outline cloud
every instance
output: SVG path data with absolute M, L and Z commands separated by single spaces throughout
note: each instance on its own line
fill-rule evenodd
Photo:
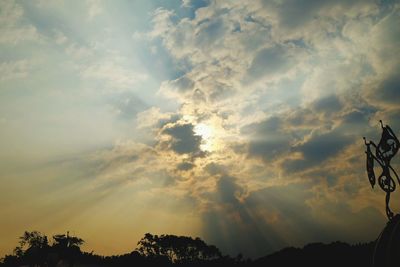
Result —
M 392 56 L 396 54 L 400 51 L 399 45 L 400 41 L 400 30 L 396 26 L 400 21 L 398 14 L 400 8 L 399 5 L 394 5 L 390 12 L 370 28 L 370 38 L 368 38 L 370 51 L 368 55 L 371 64 L 374 68 L 379 74 L 383 74 L 390 71 L 392 69 L 398 67 L 399 62 L 397 58 Z
M 190 0 L 182 0 L 182 7 L 193 8 L 198 8 L 203 7 L 208 5 L 210 1 L 208 0 L 202 0 L 198 1 Z
M 378 90 L 380 94 L 380 98 L 384 98 L 387 101 L 392 103 L 396 102 L 397 104 L 400 99 L 400 94 L 398 89 L 400 86 L 400 77 L 397 75 L 393 75 L 393 74 L 383 81 Z
M 370 208 L 354 211 L 345 203 L 332 201 L 327 197 L 321 196 L 318 200 L 314 198 L 312 183 L 306 183 L 269 187 L 251 192 L 239 202 L 238 198 L 243 190 L 236 182 L 236 178 L 225 176 L 218 181 L 216 194 L 221 202 L 217 202 L 204 213 L 204 226 L 203 231 L 206 239 L 218 245 L 223 251 L 234 255 L 240 252 L 253 257 L 257 257 L 271 253 L 287 246 L 302 246 L 311 241 L 326 242 L 338 239 L 350 242 L 357 242 L 373 238 L 374 234 L 367 230 L 370 226 L 378 230 L 384 217 L 374 208 Z M 365 232 L 355 231 L 360 227 L 364 228 Z M 366 219 L 370 221 L 369 226 L 362 222 Z M 315 210 L 324 209 L 323 214 Z M 348 218 L 348 220 L 341 220 L 337 218 Z M 364 234 L 368 232 L 368 237 Z M 317 209 L 316 205 L 320 205 Z
M 353 142 L 353 137 L 345 135 L 334 130 L 327 133 L 319 134 L 315 134 L 309 139 L 303 143 L 295 146 L 292 149 L 302 154 L 303 158 L 301 159 L 290 160 L 284 163 L 284 169 L 289 172 L 301 171 L 307 168 L 314 167 L 324 162 L 324 161 L 337 155 L 347 146 Z
M 86 66 L 82 66 L 81 74 L 82 78 L 96 81 L 98 83 L 105 83 L 109 90 L 122 90 L 131 89 L 139 83 L 147 79 L 149 77 L 145 74 L 139 73 L 129 68 L 122 65 L 114 60 L 106 60 L 102 62 L 97 62 L 90 64 Z
M 313 136 L 308 140 L 304 143 L 300 145 L 295 147 L 295 149 L 303 153 L 304 157 L 314 162 L 320 162 L 325 160 L 331 156 L 335 155 L 342 150 L 345 146 L 349 144 L 352 138 L 341 134 L 334 131 L 331 132 Z
M 181 163 L 180 163 L 177 165 L 177 169 L 183 171 L 187 171 L 192 169 L 195 165 L 191 163 L 187 162 L 183 162 Z
M 213 162 L 209 163 L 204 167 L 204 170 L 208 172 L 211 175 L 224 174 L 228 173 L 226 166 L 224 166 L 220 164 Z
M 143 111 L 137 113 L 136 118 L 136 124 L 137 128 L 141 129 L 144 128 L 157 128 L 162 126 L 170 122 L 172 123 L 177 121 L 180 118 L 175 115 L 171 113 L 165 113 L 161 112 L 160 108 L 156 107 L 150 107 L 150 108 Z
M 370 95 L 369 96 L 374 100 L 378 102 L 392 106 L 396 106 L 400 99 L 400 94 L 399 90 L 400 86 L 400 79 L 398 73 L 394 72 L 393 72 L 386 77 L 380 81 L 374 89 L 370 91 Z
M 161 84 L 160 88 L 159 93 L 162 94 L 167 97 L 172 98 L 180 98 L 191 94 L 194 90 L 195 82 L 188 77 L 187 76 L 183 76 L 179 78 L 171 81 L 165 81 Z
M 225 35 L 225 32 L 227 29 L 224 24 L 224 21 L 220 19 L 209 19 L 211 20 L 206 20 L 204 21 L 200 24 L 198 24 L 197 30 L 195 34 L 196 38 L 196 43 L 201 46 L 206 46 L 215 45 L 215 44 L 221 37 Z
M 161 134 L 169 136 L 171 138 L 161 145 L 165 146 L 164 145 L 168 148 L 179 154 L 190 154 L 194 156 L 201 156 L 204 154 L 200 147 L 202 139 L 201 136 L 195 134 L 193 125 L 189 123 L 183 124 L 174 124 L 170 126 L 166 126 L 162 131 Z
M 258 123 L 251 124 L 242 128 L 242 132 L 249 135 L 250 140 L 249 143 L 248 152 L 250 156 L 257 156 L 262 158 L 263 160 L 268 161 L 276 159 L 286 152 L 290 149 L 290 143 L 292 142 L 292 138 L 282 130 L 282 121 L 280 117 L 275 116 L 267 119 Z
M 0 44 L 13 45 L 28 41 L 39 42 L 41 38 L 36 28 L 27 21 L 24 17 L 24 9 L 18 4 L 14 1 L 11 0 L 1 1 L 0 8 Z
M 89 19 L 92 19 L 97 16 L 103 13 L 103 9 L 99 0 L 87 0 L 87 4 L 89 8 L 88 12 L 89 14 Z
M 147 108 L 147 104 L 136 95 L 131 93 L 125 92 L 126 93 L 115 94 L 111 96 L 109 101 L 113 108 L 115 113 L 119 116 L 124 119 L 130 119 L 135 118 L 138 113 L 146 109 Z
M 343 106 L 341 102 L 338 98 L 338 97 L 334 95 L 330 95 L 330 96 L 320 98 L 313 103 L 313 108 L 319 113 L 323 113 L 328 115 L 337 113 L 341 110 Z
M 342 20 L 346 20 L 350 18 L 365 17 L 369 15 L 375 15 L 378 11 L 378 7 L 374 1 L 334 1 L 330 0 L 316 1 L 300 1 L 288 0 L 276 2 L 277 1 L 261 1 L 262 10 L 259 13 L 263 18 L 271 20 L 274 26 L 274 35 L 278 38 L 300 38 L 304 37 L 308 38 L 312 36 L 316 33 L 320 34 L 324 31 L 332 31 L 332 24 L 338 23 Z M 284 36 L 278 36 L 283 32 L 287 34 Z
M 240 199 L 242 199 L 244 194 L 245 194 L 245 190 L 243 188 L 236 184 L 236 178 L 224 175 L 218 179 L 216 186 L 218 202 L 223 204 L 227 204 L 231 206 L 235 209 L 239 208 L 240 203 Z
M 32 68 L 30 63 L 26 60 L 17 60 L 19 61 L 7 62 L 1 62 L 0 65 L 0 81 L 6 81 L 24 78 L 28 75 L 31 69 Z
M 139 188 L 144 191 L 153 190 L 157 188 L 165 188 L 171 183 L 167 182 L 174 179 L 169 169 L 173 168 L 172 164 L 162 159 L 157 155 L 157 151 L 150 146 L 130 140 L 118 141 L 114 144 L 113 149 L 104 149 L 93 152 L 86 156 L 83 163 L 92 165 L 92 171 L 95 171 L 90 175 L 94 179 L 91 186 L 96 190 L 100 191 L 104 194 L 109 194 L 126 186 L 135 184 L 134 188 Z M 154 166 L 151 168 L 148 166 Z
M 280 46 L 274 46 L 276 47 L 271 47 L 260 50 L 255 56 L 248 70 L 248 75 L 257 79 L 261 77 L 270 77 L 274 75 L 284 73 L 288 70 L 292 63 L 290 57 L 284 48 Z

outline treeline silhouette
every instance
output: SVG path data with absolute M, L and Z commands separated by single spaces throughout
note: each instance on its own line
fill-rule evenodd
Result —
M 336 242 L 329 244 L 317 243 L 309 244 L 302 248 L 289 247 L 264 257 L 254 260 L 246 259 L 240 254 L 235 257 L 223 255 L 216 246 L 209 245 L 199 238 L 171 235 L 153 235 L 148 233 L 139 241 L 136 249 L 128 254 L 112 256 L 102 256 L 82 251 L 80 247 L 85 242 L 81 238 L 67 234 L 54 235 L 50 243 L 48 237 L 37 231 L 26 232 L 19 238 L 19 243 L 12 255 L 6 255 L 0 262 L 0 267 L 30 266 L 35 267 L 81 267 L 86 266 L 90 267 L 139 266 L 194 266 L 268 266 L 272 267 L 277 266 L 282 267 L 291 266 L 371 266 L 375 242 L 354 245 L 350 245 L 342 242 Z

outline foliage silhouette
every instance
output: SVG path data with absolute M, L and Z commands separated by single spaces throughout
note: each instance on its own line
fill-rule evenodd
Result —
M 73 266 L 75 262 L 77 262 L 82 254 L 80 247 L 84 242 L 84 240 L 80 238 L 74 236 L 70 236 L 68 231 L 66 235 L 63 234 L 55 235 L 53 237 L 54 242 L 52 246 L 52 249 L 56 259 L 60 258 L 64 261 L 70 266 Z
M 19 239 L 19 245 L 14 250 L 14 255 L 6 255 L 3 260 L 2 266 L 46 266 L 50 267 L 55 266 L 61 262 L 65 265 L 72 266 L 81 259 L 80 258 L 83 254 L 79 247 L 85 242 L 82 239 L 74 236 L 70 236 L 69 233 L 56 235 L 53 236 L 53 242 L 50 246 L 47 236 L 37 231 L 25 231 L 23 235 Z
M 137 250 L 142 256 L 149 257 L 166 257 L 170 262 L 177 263 L 186 263 L 201 260 L 199 261 L 215 260 L 221 258 L 221 253 L 218 248 L 212 245 L 207 245 L 204 241 L 199 238 L 192 239 L 194 238 L 184 236 L 164 235 L 159 236 L 146 233 L 144 238 L 139 241 Z
M 49 247 L 48 240 L 46 236 L 37 231 L 33 231 L 31 232 L 25 231 L 23 235 L 19 239 L 19 245 L 14 250 L 15 255 L 29 265 L 38 265 L 40 266 L 44 264 L 46 260 L 46 257 L 49 251 Z
M 66 234 L 57 235 L 53 236 L 53 242 L 49 244 L 47 237 L 39 232 L 33 231 L 24 233 L 20 238 L 19 244 L 12 255 L 6 255 L 0 262 L 0 267 L 35 266 L 43 267 L 68 266 L 112 267 L 153 266 L 164 266 L 168 267 L 177 266 L 181 267 L 220 266 L 266 266 L 270 267 L 303 266 L 311 267 L 316 266 L 371 266 L 372 260 L 372 254 L 375 242 L 364 244 L 350 245 L 340 242 L 336 242 L 329 244 L 315 243 L 307 245 L 303 248 L 286 248 L 267 256 L 254 260 L 244 259 L 241 254 L 234 258 L 229 256 L 223 256 L 217 247 L 207 244 L 199 238 L 170 235 L 153 235 L 148 233 L 138 242 L 138 246 L 133 252 L 126 254 L 106 257 L 86 252 L 81 252 L 80 247 L 84 241 L 80 238 Z

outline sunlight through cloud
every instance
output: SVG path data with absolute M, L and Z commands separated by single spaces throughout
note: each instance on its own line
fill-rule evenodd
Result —
M 195 134 L 202 137 L 202 145 L 201 143 L 200 147 L 203 151 L 207 151 L 210 152 L 214 150 L 215 150 L 215 133 L 214 129 L 210 126 L 206 124 L 202 123 L 198 123 L 200 124 L 195 125 L 194 130 Z

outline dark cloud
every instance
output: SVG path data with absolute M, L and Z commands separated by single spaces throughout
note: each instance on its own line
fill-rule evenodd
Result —
M 217 192 L 218 192 L 217 196 L 219 200 L 220 203 L 228 204 L 232 206 L 237 208 L 239 206 L 239 202 L 238 197 L 244 194 L 244 192 L 245 192 L 243 188 L 236 184 L 236 178 L 229 176 L 223 175 L 217 182 Z
M 368 115 L 363 112 L 359 110 L 354 110 L 348 113 L 343 116 L 343 123 L 353 124 L 357 124 L 360 123 L 365 124 L 368 120 Z
M 185 5 L 183 6 L 187 7 L 190 7 L 196 9 L 208 6 L 210 4 L 210 0 L 188 0 L 184 1 L 182 1 Z
M 250 256 L 260 255 L 273 249 L 275 240 L 279 239 L 275 232 L 267 225 L 262 225 L 262 230 L 260 227 L 260 222 L 254 221 L 251 214 L 248 210 L 246 204 L 239 201 L 238 197 L 246 191 L 242 187 L 238 185 L 235 177 L 227 176 L 222 176 L 217 182 L 217 186 L 215 195 L 213 199 L 215 202 L 213 206 L 203 214 L 203 231 L 206 239 L 220 247 L 224 253 L 228 253 L 232 255 L 239 253 Z M 268 238 L 263 231 L 269 232 Z
M 283 122 L 279 117 L 271 117 L 259 123 L 251 124 L 242 128 L 242 133 L 248 135 L 250 140 L 248 147 L 248 152 L 250 156 L 260 157 L 266 161 L 276 158 L 285 152 L 289 151 L 290 146 L 291 138 L 288 134 L 282 131 L 281 126 Z
M 369 122 L 371 117 L 375 115 L 376 110 L 370 107 L 363 107 L 365 108 L 355 109 L 346 113 L 341 116 L 341 123 L 338 128 L 341 132 L 346 133 L 353 134 L 358 133 L 361 135 L 368 135 L 371 130 L 369 126 Z
M 203 214 L 203 230 L 206 240 L 217 245 L 223 252 L 233 255 L 240 253 L 252 257 L 256 257 L 268 254 L 287 246 L 301 246 L 312 241 L 327 242 L 338 239 L 350 242 L 357 242 L 374 238 L 372 229 L 378 231 L 384 218 L 376 209 L 368 208 L 354 213 L 347 204 L 342 202 L 325 202 L 317 203 L 326 207 L 326 212 L 336 218 L 348 218 L 339 223 L 333 223 L 326 217 L 319 217 L 308 203 L 314 196 L 311 183 L 295 184 L 269 187 L 252 192 L 245 198 L 239 201 L 238 196 L 245 190 L 239 185 L 234 177 L 224 176 L 217 182 L 216 203 L 212 208 Z M 364 228 L 369 235 L 364 234 L 353 230 L 359 227 Z M 214 208 L 220 204 L 223 208 Z M 366 218 L 370 223 L 365 223 Z
M 213 162 L 209 163 L 204 167 L 204 169 L 205 171 L 211 175 L 223 174 L 227 173 L 227 168 L 224 166 L 220 164 Z
M 353 9 L 357 9 L 359 13 L 362 12 L 365 6 L 371 5 L 372 1 L 354 0 L 347 1 L 327 0 L 285 0 L 283 1 L 279 1 L 277 7 L 276 5 L 280 25 L 287 29 L 298 29 L 308 24 L 313 21 L 317 21 L 321 16 L 323 14 L 332 16 L 337 14 L 344 15 Z M 272 1 L 266 0 L 262 0 L 266 8 L 270 7 Z
M 385 121 L 385 123 L 390 125 L 393 130 L 394 130 L 398 137 L 399 135 L 400 137 L 400 109 L 395 109 L 388 112 L 387 113 L 387 121 Z
M 312 20 L 316 18 L 317 13 L 321 8 L 326 7 L 332 6 L 336 1 L 326 0 L 287 0 L 282 2 L 279 13 L 280 23 L 284 26 L 290 28 L 296 28 L 302 26 Z
M 293 240 L 306 236 L 311 236 L 315 238 L 324 232 L 323 228 L 314 221 L 310 213 L 310 209 L 307 205 L 306 200 L 312 196 L 303 186 L 295 185 L 274 187 L 263 189 L 250 193 L 247 197 L 243 198 L 243 194 L 247 191 L 237 183 L 237 178 L 226 175 L 220 178 L 217 182 L 216 193 L 214 200 L 221 208 L 205 212 L 203 217 L 204 223 L 204 233 L 207 239 L 216 244 L 225 252 L 235 255 L 240 252 L 251 257 L 256 257 L 270 253 L 288 245 L 282 234 L 283 232 L 296 235 Z M 297 230 L 300 226 L 306 233 L 299 234 Z
M 177 169 L 182 171 L 186 171 L 191 170 L 194 166 L 195 168 L 195 165 L 189 162 L 183 162 L 181 164 L 180 162 L 177 166 Z
M 262 159 L 266 161 L 270 160 L 275 159 L 288 150 L 289 146 L 289 140 L 282 136 L 283 137 L 267 140 L 257 140 L 250 142 L 249 149 L 248 153 L 253 156 L 258 156 L 262 158 Z
M 212 88 L 209 94 L 209 97 L 210 101 L 214 102 L 224 100 L 233 96 L 234 94 L 234 92 L 233 88 L 230 87 L 222 84 L 218 84 L 218 86 Z
M 206 102 L 206 96 L 203 91 L 199 90 L 201 89 L 196 89 L 193 93 L 192 97 L 195 103 L 202 103 Z
M 332 187 L 336 185 L 338 180 L 339 179 L 335 176 L 331 175 L 326 175 L 326 180 L 329 187 Z
M 324 97 L 317 100 L 312 105 L 314 110 L 320 113 L 323 113 L 327 115 L 330 115 L 338 112 L 342 109 L 343 105 L 339 99 L 336 95 L 329 95 L 331 96 Z
M 300 127 L 312 124 L 315 125 L 317 119 L 314 112 L 311 109 L 307 108 L 294 108 L 288 115 L 286 118 L 286 123 L 287 123 L 291 126 L 296 127 Z
M 186 8 L 190 9 L 191 12 L 190 17 L 193 19 L 195 16 L 195 11 L 200 8 L 208 6 L 210 3 L 210 1 L 208 0 L 184 0 L 182 1 L 182 5 L 185 9 Z
M 268 76 L 282 72 L 286 70 L 290 65 L 290 60 L 288 56 L 287 52 L 285 48 L 281 46 L 275 46 L 260 50 L 255 56 L 248 70 L 248 76 L 255 78 L 260 78 L 264 76 Z
M 170 82 L 169 84 L 172 90 L 176 90 L 179 92 L 183 93 L 188 91 L 192 91 L 194 87 L 194 82 L 189 78 L 185 76 L 183 76 L 179 78 Z
M 376 98 L 381 101 L 386 103 L 398 105 L 400 101 L 400 76 L 398 72 L 392 74 L 388 77 L 382 81 L 373 93 Z
M 170 149 L 179 154 L 191 154 L 195 156 L 199 156 L 203 153 L 200 148 L 201 143 L 202 139 L 201 136 L 196 135 L 194 131 L 194 125 L 190 124 L 176 124 L 171 127 L 166 128 L 161 132 L 172 137 L 171 141 L 168 145 Z
M 303 171 L 308 168 L 313 167 L 323 162 L 331 157 L 336 156 L 355 139 L 353 136 L 344 135 L 344 134 L 336 130 L 330 132 L 318 135 L 318 134 L 312 136 L 309 140 L 302 144 L 291 148 L 295 151 L 301 152 L 303 156 L 303 159 L 289 160 L 283 163 L 283 167 L 286 171 L 291 172 Z
M 285 161 L 284 161 L 282 165 L 283 169 L 287 172 L 291 173 L 295 172 L 302 171 L 314 165 L 315 163 L 308 161 L 304 159 L 289 159 Z
M 168 118 L 164 119 L 160 119 L 157 124 L 158 128 L 162 128 L 166 125 L 170 123 L 173 124 L 177 122 L 177 121 L 181 119 L 181 115 L 179 114 L 174 114 L 172 115 Z
M 263 121 L 258 123 L 254 123 L 246 126 L 241 129 L 241 133 L 246 134 L 257 137 L 264 137 L 265 135 L 269 135 L 277 133 L 280 129 L 282 124 L 282 120 L 279 117 L 275 116 L 267 119 Z
M 301 151 L 306 159 L 316 162 L 321 162 L 332 156 L 336 155 L 340 151 L 345 147 L 353 140 L 351 137 L 342 135 L 342 134 L 335 131 L 330 132 L 325 134 L 317 135 L 313 137 L 305 143 L 295 148 L 296 150 Z
M 236 182 L 234 177 L 224 176 L 217 183 L 217 201 L 225 208 L 214 211 L 212 209 L 204 214 L 204 229 L 206 237 L 230 254 L 234 255 L 240 252 L 252 257 L 264 255 L 272 252 L 288 245 L 280 233 L 283 230 L 287 233 L 291 233 L 301 225 L 301 229 L 308 234 L 300 234 L 300 236 L 307 235 L 317 236 L 324 232 L 312 218 L 310 214 L 309 209 L 305 202 L 311 195 L 302 187 L 290 186 L 269 188 L 253 192 L 243 201 L 239 201 L 237 197 L 243 190 Z M 236 233 L 227 235 L 223 233 Z M 286 226 L 292 226 L 285 230 Z M 294 241 L 297 237 L 292 237 Z
M 196 34 L 196 39 L 199 45 L 202 46 L 208 46 L 212 44 L 225 35 L 225 33 L 226 29 L 224 25 L 224 21 L 221 19 L 210 20 L 208 19 L 204 21 L 199 25 L 199 30 Z

